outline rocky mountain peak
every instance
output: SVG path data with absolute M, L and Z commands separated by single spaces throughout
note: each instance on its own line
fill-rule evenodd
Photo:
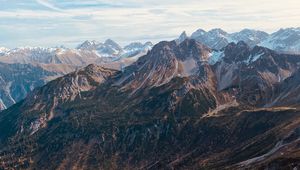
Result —
M 210 33 L 216 36 L 226 36 L 229 34 L 227 32 L 219 28 L 213 28 L 215 29 L 211 29 L 208 33 Z
M 153 43 L 149 41 L 148 41 L 143 45 L 147 46 L 151 46 L 152 48 L 153 44 Z
M 181 43 L 179 44 L 179 48 L 181 53 L 180 56 L 184 56 L 184 58 L 193 57 L 199 57 L 201 61 L 205 60 L 205 62 L 208 58 L 207 57 L 211 50 L 210 48 L 201 43 L 196 41 L 197 40 L 191 39 L 186 39 Z M 190 55 L 185 55 L 188 54 Z
M 248 44 L 243 41 L 239 41 L 236 45 L 240 48 L 249 48 Z
M 237 43 L 233 43 L 235 42 L 230 43 L 224 48 L 224 52 L 225 56 L 224 59 L 229 62 L 241 62 L 247 60 L 250 54 L 251 49 L 244 41 L 240 41 Z
M 224 49 L 226 50 L 226 49 L 230 50 L 231 49 L 250 49 L 250 48 L 244 41 L 240 41 L 236 43 L 234 42 L 229 43 Z
M 184 61 L 185 60 L 192 57 L 197 58 L 202 60 L 206 60 L 204 59 L 210 51 L 210 48 L 209 48 L 201 43 L 196 41 L 197 40 L 187 38 L 179 44 L 176 43 L 176 41 L 172 41 L 168 42 L 167 41 L 161 42 L 155 45 L 149 54 L 153 57 L 160 57 L 158 58 L 165 56 L 175 57 L 176 59 Z
M 282 28 L 278 31 L 272 34 L 276 35 L 285 34 L 285 35 L 290 34 L 296 33 L 299 34 L 300 32 L 300 27 L 296 28 L 293 27 L 289 28 Z
M 229 34 L 223 30 L 218 28 L 214 29 L 213 29 L 207 32 L 201 29 L 199 29 L 193 33 L 192 32 L 191 38 L 196 40 L 199 42 L 200 42 L 213 49 L 217 49 L 217 50 L 221 49 L 227 45 L 228 43 L 228 38 Z
M 179 44 L 180 43 L 184 41 L 184 40 L 188 38 L 188 37 L 185 31 L 183 31 L 177 40 Z
M 145 45 L 140 42 L 134 42 L 132 43 L 131 43 L 125 46 L 124 49 L 128 50 L 131 49 L 137 48 L 141 48 Z
M 118 50 L 122 50 L 122 47 L 117 43 L 111 39 L 108 39 L 104 42 L 104 46 L 105 45 L 109 46 Z
M 268 33 L 267 33 L 263 31 L 252 29 L 246 28 L 237 33 L 247 35 L 249 35 L 262 34 L 266 36 L 268 36 Z
M 173 78 L 178 77 L 189 77 L 198 75 L 202 78 L 205 78 L 206 72 L 203 64 L 209 59 L 210 49 L 202 44 L 197 42 L 192 39 L 187 39 L 179 44 L 174 41 L 169 42 L 165 41 L 156 44 L 148 54 L 140 58 L 132 65 L 126 68 L 123 76 L 117 84 L 122 84 L 126 88 L 134 88 L 138 90 L 142 89 L 146 87 L 149 88 L 155 86 L 159 86 L 170 82 Z
M 244 29 L 239 32 L 235 33 L 234 33 L 230 35 L 231 39 L 235 40 L 236 41 L 242 41 L 246 42 L 249 46 L 253 47 L 263 41 L 267 39 L 269 35 L 268 33 L 262 31 L 250 29 Z
M 205 35 L 207 32 L 206 31 L 202 29 L 200 29 L 196 30 L 196 31 L 192 33 L 191 38 L 196 38 L 196 37 Z
M 147 48 L 148 50 L 152 48 L 153 44 L 151 42 L 147 42 L 143 44 L 144 43 L 138 42 L 135 42 L 131 43 L 125 46 L 124 49 L 126 51 L 134 51 L 144 49 L 146 50 Z
M 94 40 L 92 41 L 87 40 L 85 41 L 81 44 L 77 46 L 77 49 L 85 49 L 86 50 L 95 48 L 98 43 Z

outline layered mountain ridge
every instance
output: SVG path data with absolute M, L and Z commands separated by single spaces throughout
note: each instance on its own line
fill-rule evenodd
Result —
M 6 65 L 14 68 L 13 64 L 21 64 L 30 65 L 37 69 L 41 69 L 45 72 L 57 73 L 54 75 L 48 76 L 42 73 L 44 83 L 64 75 L 89 64 L 94 63 L 109 68 L 121 70 L 135 61 L 140 57 L 146 54 L 152 48 L 153 44 L 150 42 L 143 43 L 135 42 L 122 47 L 118 43 L 108 38 L 105 42 L 90 41 L 86 41 L 81 44 L 75 49 L 70 49 L 63 47 L 48 48 L 36 47 L 26 47 L 11 49 L 0 47 L 0 62 L 13 65 Z M 221 29 L 214 29 L 207 31 L 200 29 L 194 32 L 190 37 L 204 44 L 213 49 L 220 50 L 232 42 L 237 43 L 242 40 L 252 48 L 257 45 L 266 47 L 281 53 L 299 54 L 300 48 L 298 38 L 300 33 L 299 28 L 286 28 L 271 34 L 268 34 L 262 31 L 247 29 L 234 33 L 228 33 Z M 15 89 L 8 89 L 13 86 L 1 85 L 0 88 L 4 93 L 0 96 L 1 109 L 7 108 L 12 104 L 24 98 L 29 90 L 25 90 L 25 96 L 22 92 Z M 183 42 L 188 37 L 185 31 L 176 41 L 179 43 Z M 210 62 L 213 63 L 220 57 L 221 53 L 215 52 Z M 28 85 L 12 85 L 15 86 L 22 86 L 23 89 L 33 89 L 38 84 L 32 83 L 31 88 L 25 87 Z M 20 93 L 19 97 L 8 97 L 6 96 L 16 96 L 9 93 Z M 6 84 L 15 82 L 8 79 L 4 79 Z M 42 81 L 33 77 L 30 82 Z
M 2 68 L 0 71 L 0 79 L 5 83 L 1 83 L 0 88 L 0 110 L 4 109 L 21 100 L 32 90 L 37 87 L 44 85 L 47 82 L 56 78 L 64 75 L 86 66 L 92 63 L 115 69 L 119 69 L 132 63 L 135 61 L 141 56 L 147 53 L 152 47 L 152 43 L 148 42 L 144 44 L 137 42 L 129 44 L 124 47 L 120 47 L 117 43 L 109 39 L 102 43 L 98 43 L 95 41 L 85 41 L 83 44 L 79 45 L 77 49 L 69 49 L 62 47 L 49 48 L 35 47 L 25 47 L 13 49 L 1 48 L 0 51 L 0 61 Z M 26 79 L 23 75 L 22 72 L 26 72 Z M 17 70 L 21 73 L 17 73 L 13 70 Z M 20 69 L 24 67 L 24 71 Z M 34 75 L 40 75 L 38 76 L 32 76 Z
M 207 31 L 200 29 L 197 30 L 191 34 L 190 38 L 194 39 L 201 43 L 203 43 L 211 48 L 219 50 L 223 48 L 228 44 L 232 42 L 236 43 L 240 41 L 244 41 L 246 43 L 251 47 L 253 47 L 257 45 L 269 48 L 278 52 L 284 53 L 299 54 L 300 52 L 300 43 L 299 39 L 300 33 L 300 28 L 289 28 L 281 29 L 273 33 L 269 34 L 263 31 L 256 30 L 252 29 L 244 29 L 239 32 L 229 33 L 219 28 L 218 28 Z
M 281 168 L 297 167 L 299 163 L 299 135 L 298 130 L 300 126 L 299 107 L 299 98 L 290 96 L 297 93 L 300 64 L 300 55 L 281 54 L 267 48 L 256 46 L 252 48 L 244 42 L 231 43 L 220 50 L 212 49 L 192 39 L 186 39 L 180 43 L 176 41 L 158 43 L 145 55 L 129 66 L 119 71 L 92 65 L 52 81 L 42 87 L 37 89 L 22 101 L 0 113 L 0 121 L 0 157 L 0 168 L 43 169 L 194 169 L 205 168 L 210 169 Z M 287 101 L 285 97 L 292 100 Z

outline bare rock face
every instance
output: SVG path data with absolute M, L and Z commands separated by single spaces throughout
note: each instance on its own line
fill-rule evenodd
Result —
M 297 70 L 297 71 L 276 86 L 272 92 L 274 93 L 271 99 L 270 100 L 271 102 L 267 105 L 268 107 L 273 106 L 299 106 L 300 98 L 298 94 L 299 94 L 300 87 L 299 81 L 300 83 L 300 70 Z
M 89 66 L 52 81 L 30 93 L 24 100 L 0 113 L 0 168 L 41 169 L 202 169 L 236 169 L 270 167 L 286 168 L 292 165 L 298 165 L 299 155 L 299 132 L 300 123 L 298 99 L 295 95 L 298 85 L 299 56 L 280 54 L 262 47 L 251 48 L 244 42 L 232 43 L 221 50 L 213 50 L 194 40 L 188 39 L 179 44 L 175 41 L 158 43 L 147 55 L 140 57 L 136 62 L 120 71 L 109 69 L 94 65 Z M 285 96 L 280 92 L 293 91 Z M 276 160 L 281 159 L 286 165 Z
M 262 105 L 267 104 L 272 96 L 272 91 L 278 83 L 282 83 L 285 79 L 289 77 L 299 68 L 300 60 L 299 56 L 293 55 L 279 54 L 273 51 L 266 48 L 257 46 L 251 49 L 248 45 L 242 42 L 236 43 L 231 43 L 223 49 L 224 53 L 222 58 L 214 65 L 214 69 L 216 74 L 218 85 L 218 91 L 226 90 L 230 90 L 234 89 L 239 91 L 239 96 L 240 100 L 252 105 Z
M 41 114 L 45 114 L 46 118 L 50 121 L 55 115 L 55 109 L 64 103 L 73 101 L 76 99 L 81 99 L 81 94 L 85 92 L 94 90 L 98 86 L 116 72 L 116 70 L 112 70 L 104 68 L 103 67 L 92 64 L 82 69 L 80 69 L 67 75 L 50 82 L 45 86 L 35 89 L 26 99 L 23 107 L 32 108 L 26 112 L 30 113 L 35 112 L 40 112 Z

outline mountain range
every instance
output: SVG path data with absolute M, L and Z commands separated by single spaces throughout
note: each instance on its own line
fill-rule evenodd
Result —
M 196 169 L 292 169 L 300 165 L 299 132 L 300 123 L 299 94 L 300 55 L 283 53 L 264 47 L 255 45 L 242 41 L 228 43 L 221 48 L 222 41 L 215 41 L 219 48 L 207 46 L 208 41 L 201 43 L 193 35 L 189 39 L 184 32 L 179 38 L 173 41 L 164 41 L 157 44 L 148 52 L 126 67 L 118 70 L 92 64 L 49 82 L 45 85 L 35 89 L 24 99 L 0 113 L 0 168 L 7 169 Z M 108 43 L 113 50 L 103 50 L 103 44 L 92 42 L 77 47 L 90 50 L 89 46 L 98 52 L 110 51 L 119 58 L 118 47 Z M 208 34 L 218 35 L 219 29 Z M 258 35 L 267 35 L 259 31 Z M 244 37 L 236 33 L 235 37 Z
M 299 54 L 300 52 L 300 28 L 289 28 L 281 29 L 273 33 L 269 34 L 263 31 L 256 30 L 250 29 L 244 29 L 239 32 L 229 33 L 221 29 L 217 28 L 218 29 L 213 29 L 209 31 L 204 31 L 203 29 L 199 29 L 191 34 L 190 38 L 197 40 L 198 42 L 203 43 L 211 48 L 219 50 L 223 48 L 228 44 L 232 42 L 236 43 L 240 41 L 244 41 L 246 43 L 251 47 L 253 47 L 257 45 L 269 48 L 282 53 L 286 53 Z
M 49 81 L 66 74 L 93 63 L 103 66 L 107 68 L 111 68 L 119 70 L 135 61 L 140 57 L 146 54 L 154 45 L 150 42 L 143 43 L 135 42 L 122 47 L 111 39 L 108 39 L 104 42 L 90 41 L 86 41 L 79 45 L 74 49 L 70 49 L 63 47 L 48 48 L 36 47 L 26 47 L 11 49 L 0 47 L 0 62 L 3 69 L 0 72 L 0 79 L 2 83 L 0 85 L 0 111 L 23 99 L 26 95 L 36 87 L 43 85 Z M 199 29 L 191 34 L 190 38 L 184 31 L 176 41 L 179 43 L 188 38 L 194 39 L 213 49 L 221 50 L 231 42 L 235 42 L 244 41 L 252 48 L 257 45 L 269 48 L 281 53 L 300 54 L 300 28 L 290 28 L 282 29 L 271 34 L 261 31 L 249 29 L 245 29 L 239 32 L 232 33 L 228 33 L 219 28 L 206 31 Z M 23 74 L 15 73 L 14 71 L 24 67 L 28 68 L 25 74 L 30 75 L 23 78 Z M 41 71 L 36 72 L 37 69 Z
M 0 110 L 4 109 L 21 100 L 31 91 L 36 87 L 42 86 L 47 82 L 56 78 L 64 75 L 92 63 L 101 65 L 110 68 L 119 69 L 124 66 L 128 65 L 135 61 L 138 57 L 147 53 L 152 47 L 152 43 L 148 42 L 144 44 L 138 42 L 132 43 L 124 47 L 120 47 L 117 43 L 109 39 L 102 43 L 98 43 L 95 41 L 86 41 L 78 46 L 76 49 L 69 49 L 62 47 L 53 48 L 31 47 L 25 47 L 13 49 L 0 48 L 0 68 L 1 66 L 0 75 Z

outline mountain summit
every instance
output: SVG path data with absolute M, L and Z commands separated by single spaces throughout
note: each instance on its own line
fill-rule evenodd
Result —
M 183 31 L 177 40 L 179 44 L 180 43 L 184 41 L 184 40 L 188 38 L 188 37 L 185 31 L 184 32 Z
M 244 41 L 246 43 L 251 47 L 253 47 L 257 45 L 266 47 L 274 50 L 278 52 L 285 53 L 300 54 L 299 43 L 300 45 L 299 39 L 300 33 L 299 28 L 291 28 L 281 29 L 271 34 L 265 33 L 267 32 L 257 30 L 249 29 L 244 29 L 238 32 L 228 33 L 221 29 L 217 28 L 211 30 L 207 32 L 201 28 L 197 30 L 191 34 L 191 38 L 196 40 L 199 42 L 203 43 L 211 48 L 219 50 L 223 48 L 228 44 L 232 42 L 236 43 L 240 41 Z

